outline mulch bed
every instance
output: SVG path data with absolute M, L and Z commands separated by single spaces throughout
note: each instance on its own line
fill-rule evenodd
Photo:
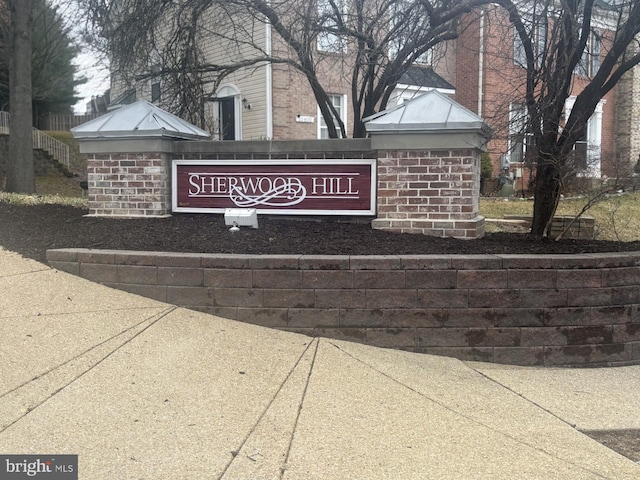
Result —
M 230 232 L 221 214 L 179 214 L 163 219 L 112 219 L 101 217 L 86 217 L 87 211 L 76 207 L 46 204 L 27 206 L 0 202 L 0 245 L 35 260 L 44 261 L 46 249 L 63 248 L 84 248 L 205 253 L 353 255 L 428 254 L 563 254 L 605 252 L 640 251 L 640 242 L 627 243 L 589 240 L 566 240 L 556 241 L 527 234 L 509 233 L 495 233 L 476 240 L 443 239 L 421 235 L 394 233 L 372 229 L 369 223 L 348 223 L 330 219 L 326 221 L 259 216 L 259 229 L 243 228 L 238 232 Z

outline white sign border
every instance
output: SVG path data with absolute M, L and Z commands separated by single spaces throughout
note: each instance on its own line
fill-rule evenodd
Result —
M 370 188 L 371 194 L 369 210 L 337 210 L 279 209 L 256 209 L 257 214 L 270 215 L 287 215 L 294 216 L 298 215 L 313 216 L 376 216 L 377 186 L 377 159 L 324 159 L 248 160 L 237 159 L 233 160 L 202 160 L 174 159 L 171 166 L 172 198 L 172 211 L 176 213 L 224 213 L 226 208 L 206 208 L 178 207 L 177 169 L 179 165 L 185 165 L 222 166 L 226 165 L 235 166 L 257 166 L 280 165 L 369 165 L 371 173 L 371 183 Z

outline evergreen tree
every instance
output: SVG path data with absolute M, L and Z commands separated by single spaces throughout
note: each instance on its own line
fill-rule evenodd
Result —
M 32 0 L 33 18 L 32 25 L 32 96 L 34 119 L 46 112 L 67 113 L 78 100 L 74 88 L 86 82 L 86 78 L 76 78 L 77 67 L 72 61 L 79 52 L 79 48 L 72 38 L 69 27 L 65 25 L 63 18 L 58 12 L 58 7 L 51 5 L 45 0 Z M 0 109 L 8 111 L 9 101 L 9 60 L 11 53 L 9 47 L 10 21 L 5 2 L 5 14 L 0 16 Z

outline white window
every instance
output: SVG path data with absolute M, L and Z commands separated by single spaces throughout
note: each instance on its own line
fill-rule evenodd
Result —
M 547 17 L 535 17 L 531 16 L 528 18 L 523 18 L 523 22 L 529 30 L 529 38 L 531 39 L 534 51 L 537 66 L 540 66 L 545 53 L 547 34 Z M 527 67 L 527 59 L 525 50 L 520 36 L 514 26 L 513 30 L 514 38 L 513 44 L 514 54 L 514 64 L 524 67 Z
M 514 53 L 514 64 L 522 66 L 526 66 L 527 62 L 526 53 L 520 36 L 514 26 L 514 47 L 513 45 Z
M 524 162 L 527 144 L 526 138 L 528 136 L 526 131 L 527 119 L 527 109 L 525 105 L 521 103 L 512 103 L 510 106 L 509 118 L 510 116 L 509 127 L 509 146 L 508 144 L 509 153 L 508 157 L 510 162 Z
M 414 18 L 409 18 L 410 13 L 415 7 L 411 1 L 407 0 L 396 0 L 391 6 L 391 37 L 389 43 L 389 50 L 388 54 L 390 59 L 395 59 L 400 51 L 410 42 L 414 42 L 414 40 L 420 30 L 420 25 L 416 24 L 421 20 Z M 429 49 L 416 57 L 414 64 L 433 65 L 434 57 L 433 49 Z M 426 23 L 423 30 L 427 30 L 429 27 Z M 409 54 L 418 53 L 415 50 Z
M 414 62 L 415 64 L 426 65 L 432 65 L 434 56 L 433 49 L 429 49 L 417 57 Z M 390 41 L 389 54 L 389 58 L 394 59 L 396 58 L 400 50 L 403 46 L 401 40 L 397 39 L 391 42 Z
M 332 104 L 335 108 L 346 129 L 347 118 L 346 113 L 346 103 L 347 99 L 346 95 L 340 94 L 330 94 L 329 98 Z M 327 126 L 318 105 L 318 138 L 323 139 L 329 138 L 329 134 Z M 340 133 L 338 125 L 336 121 L 336 128 L 338 128 L 338 136 Z
M 596 107 L 595 111 L 589 119 L 586 126 L 580 133 L 579 139 L 574 146 L 574 150 L 576 157 L 576 165 L 585 175 L 594 176 L 600 176 L 601 172 L 601 152 L 602 130 L 602 122 L 603 110 L 606 100 L 601 100 Z M 565 118 L 569 118 L 576 99 L 577 98 L 573 96 L 568 98 L 565 104 Z
M 346 44 L 335 32 L 338 26 L 336 19 L 337 13 L 329 0 L 318 0 L 317 6 L 318 22 L 318 26 L 320 30 L 317 35 L 317 47 L 318 51 L 333 53 L 342 53 L 346 51 Z M 344 0 L 336 0 L 335 4 L 338 9 L 341 16 L 344 12 Z
M 416 60 L 416 64 L 417 63 L 428 65 L 432 65 L 433 63 L 433 49 L 429 49 L 424 53 L 419 56 Z
M 591 33 L 575 72 L 578 75 L 586 77 L 593 77 L 597 72 L 600 66 L 601 36 L 599 32 L 594 30 Z
M 161 75 L 162 69 L 162 59 L 158 52 L 155 49 L 150 55 L 149 71 L 151 75 L 149 82 L 149 87 L 151 95 L 151 103 L 156 103 L 161 101 L 162 79 Z

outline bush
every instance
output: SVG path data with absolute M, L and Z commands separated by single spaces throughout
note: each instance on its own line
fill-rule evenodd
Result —
M 493 165 L 489 154 L 485 152 L 481 156 L 481 179 L 487 179 L 493 177 Z

